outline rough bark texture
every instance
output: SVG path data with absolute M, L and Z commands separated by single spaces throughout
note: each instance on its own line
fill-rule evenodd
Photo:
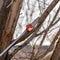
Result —
M 23 0 L 13 0 L 13 1 L 12 5 L 7 8 L 7 7 L 10 3 L 12 0 L 0 0 L 1 5 L 0 3 L 1 7 L 0 8 L 0 54 L 10 43 L 10 42 L 12 39 L 15 28 L 16 24 L 18 20 L 17 21 L 19 13 L 20 10 L 18 9 L 21 9 L 22 4 Z M 5 56 L 0 57 L 0 60 L 5 60 L 5 58 L 6 54 L 3 55 Z M 1 2 L 2 2 L 2 3 L 1 4 Z
M 6 0 L 3 1 L 3 0 L 0 1 L 1 4 L 0 5 L 1 6 L 0 9 L 0 53 L 2 51 L 1 46 L 3 42 L 2 41 L 2 36 L 5 26 L 7 19 L 8 14 L 10 9 L 10 7 L 8 8 L 6 8 Z M 1 3 L 2 1 L 4 3 Z

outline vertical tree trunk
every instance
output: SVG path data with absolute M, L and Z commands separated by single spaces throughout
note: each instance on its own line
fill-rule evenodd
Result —
M 11 6 L 7 7 L 11 2 L 12 0 L 0 0 L 0 3 L 2 1 L 2 5 L 1 3 L 2 6 L 0 8 L 0 54 L 10 43 L 10 42 L 12 39 L 15 28 L 16 24 L 18 20 L 17 21 L 19 13 L 22 6 L 22 4 L 23 0 L 13 0 L 13 1 Z M 0 56 L 0 60 L 5 60 L 6 54 L 4 54 L 1 58 Z

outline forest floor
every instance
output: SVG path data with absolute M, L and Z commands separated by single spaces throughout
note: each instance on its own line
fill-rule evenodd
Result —
M 31 46 L 27 46 L 25 47 L 16 53 L 16 55 L 10 60 L 29 60 L 31 56 L 32 48 Z M 48 47 L 49 46 L 43 46 L 40 50 L 39 54 L 43 53 Z M 42 59 L 43 60 L 50 60 L 51 54 L 48 54 L 47 56 Z

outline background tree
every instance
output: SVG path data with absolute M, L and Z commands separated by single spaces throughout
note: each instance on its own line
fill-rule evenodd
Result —
M 21 9 L 23 0 L 0 0 L 0 53 L 9 45 L 12 39 L 15 28 L 17 21 L 20 10 Z M 5 56 L 0 57 L 0 60 L 5 60 L 6 56 L 6 54 L 3 55 Z

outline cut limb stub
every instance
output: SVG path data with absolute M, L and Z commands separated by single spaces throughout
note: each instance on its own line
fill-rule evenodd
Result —
M 32 24 L 28 24 L 27 26 L 26 24 L 26 31 L 29 32 L 33 29 L 33 28 Z

